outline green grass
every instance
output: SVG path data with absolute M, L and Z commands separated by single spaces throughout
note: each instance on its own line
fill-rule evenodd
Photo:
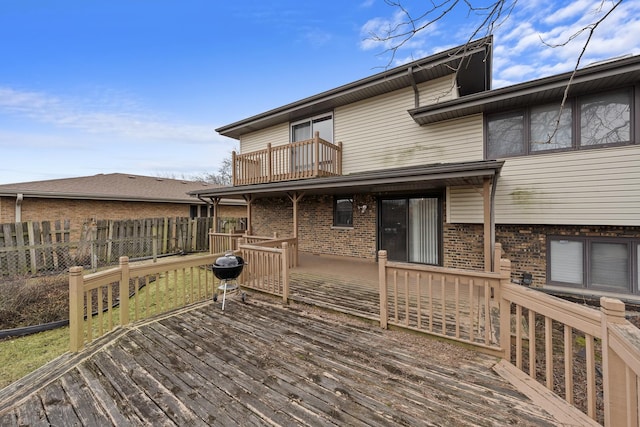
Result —
M 0 341 L 0 389 L 5 387 L 68 351 L 69 347 L 69 327 L 60 328 L 31 335 Z

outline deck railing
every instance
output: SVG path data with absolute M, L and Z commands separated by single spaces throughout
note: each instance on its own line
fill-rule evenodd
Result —
M 215 290 L 215 278 L 210 267 L 219 255 L 205 255 L 182 257 L 175 259 L 167 259 L 153 263 L 145 262 L 130 264 L 128 257 L 121 257 L 119 266 L 105 271 L 84 275 L 83 267 L 71 267 L 69 277 L 70 299 L 70 350 L 75 353 L 92 341 L 119 326 L 128 325 L 130 321 L 143 319 L 213 297 Z
M 231 231 L 228 233 L 218 233 L 209 231 L 210 246 L 210 253 L 224 253 L 228 251 L 234 251 L 238 249 L 238 240 L 246 235 L 239 233 L 234 233 Z
M 242 154 L 232 153 L 233 186 L 283 181 L 328 176 L 337 176 L 342 174 L 342 143 L 334 144 L 320 138 L 317 131 L 314 138 L 274 147 L 269 143 L 266 149 Z
M 380 273 L 380 321 L 383 328 L 389 324 L 484 347 L 488 351 L 497 355 L 502 354 L 499 339 L 496 333 L 499 319 L 499 309 L 494 297 L 498 292 L 502 281 L 509 280 L 510 266 L 506 262 L 503 271 L 496 273 L 489 273 L 407 263 L 389 262 L 386 258 L 386 251 L 380 251 L 378 256 Z
M 279 239 L 272 237 L 252 236 L 221 233 L 210 233 L 213 248 L 224 249 L 212 254 L 168 259 L 153 263 L 149 262 L 130 264 L 128 257 L 121 257 L 118 267 L 96 273 L 85 275 L 82 267 L 71 267 L 69 278 L 70 302 L 70 351 L 76 352 L 95 339 L 120 326 L 124 326 L 132 322 L 212 298 L 220 282 L 213 274 L 211 266 L 217 258 L 230 250 L 241 254 L 247 263 L 237 281 L 241 286 L 280 296 L 287 302 L 289 297 L 289 269 L 297 265 L 297 238 Z
M 536 380 L 593 419 L 608 426 L 639 425 L 640 369 L 640 330 L 625 319 L 625 306 L 620 300 L 602 297 L 600 310 L 561 299 L 511 282 L 510 277 L 510 262 L 501 258 L 500 246 L 496 245 L 496 273 L 447 269 L 386 261 L 386 251 L 379 251 L 380 323 L 383 328 L 392 325 L 419 331 L 472 345 L 481 351 L 500 356 L 517 370 Z

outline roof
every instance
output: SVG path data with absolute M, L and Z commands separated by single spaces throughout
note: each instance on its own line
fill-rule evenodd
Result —
M 203 202 L 188 195 L 187 193 L 195 190 L 220 188 L 216 185 L 200 182 L 116 173 L 81 177 L 37 181 L 0 185 L 0 196 L 16 197 L 19 193 L 26 197 L 47 198 L 67 198 L 91 200 L 106 200 L 129 201 L 162 202 L 197 204 Z
M 423 125 L 480 113 L 489 113 L 519 108 L 529 105 L 551 102 L 559 102 L 563 97 L 565 89 L 569 83 L 572 72 L 535 80 L 511 86 L 463 96 L 456 99 L 412 109 L 408 112 L 418 124 Z M 568 96 L 579 96 L 585 94 L 591 94 L 607 89 L 629 85 L 640 80 L 640 56 L 632 56 L 582 68 L 577 71 L 569 87 Z
M 195 196 L 210 197 L 241 198 L 249 194 L 257 198 L 266 197 L 276 197 L 293 192 L 303 192 L 307 194 L 331 194 L 335 195 L 363 193 L 379 195 L 403 193 L 422 192 L 439 189 L 451 185 L 476 185 L 481 186 L 484 178 L 492 178 L 498 175 L 504 162 L 493 160 L 424 165 L 415 167 L 406 167 L 358 173 L 348 175 L 260 184 L 255 184 L 231 187 L 195 190 L 189 193 Z
M 337 107 L 400 89 L 455 73 L 463 57 L 465 61 L 458 72 L 457 81 L 460 93 L 464 95 L 490 89 L 491 55 L 492 37 L 486 37 L 379 73 L 371 76 L 274 109 L 216 129 L 222 135 L 238 139 L 241 135 L 283 123 L 300 119 L 329 111 Z

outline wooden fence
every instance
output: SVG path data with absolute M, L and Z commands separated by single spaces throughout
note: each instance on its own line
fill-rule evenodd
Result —
M 209 250 L 209 242 L 208 233 L 212 225 L 212 218 L 195 218 L 177 217 L 122 220 L 101 220 L 83 225 L 79 235 L 79 240 L 71 241 L 70 236 L 74 233 L 69 220 L 52 222 L 48 221 L 0 224 L 0 277 L 9 277 L 42 274 L 65 270 L 73 265 L 81 265 L 95 269 L 101 266 L 112 265 L 122 256 L 133 258 L 155 257 L 179 252 L 196 252 Z

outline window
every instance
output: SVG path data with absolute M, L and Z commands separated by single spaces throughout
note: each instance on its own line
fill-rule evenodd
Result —
M 489 115 L 486 120 L 486 158 L 491 159 L 524 155 L 549 151 L 572 150 L 597 146 L 634 143 L 632 120 L 632 109 L 633 91 L 629 89 L 621 89 L 587 96 L 567 99 L 563 107 L 558 103 L 530 107 L 519 111 Z
M 487 157 L 492 159 L 525 154 L 523 130 L 524 132 L 524 117 L 522 113 L 514 113 L 516 114 L 502 115 L 491 118 L 488 122 L 487 153 Z
M 309 171 L 313 170 L 315 161 L 315 150 L 311 144 L 305 143 L 301 141 L 308 141 L 314 137 L 315 132 L 319 132 L 320 138 L 329 142 L 333 142 L 333 115 L 330 113 L 299 121 L 291 124 L 291 143 L 301 142 L 292 147 L 291 154 L 292 169 L 297 172 Z M 323 161 L 322 156 L 325 150 L 320 150 L 320 157 L 319 162 Z
M 551 104 L 542 106 L 532 107 L 530 114 L 530 151 L 539 151 L 557 149 L 567 149 L 572 147 L 572 108 L 570 104 L 563 107 L 560 113 L 560 104 Z M 560 120 L 557 119 L 560 114 Z
M 334 206 L 333 225 L 337 227 L 353 227 L 353 198 L 337 198 L 337 196 L 334 200 Z
M 631 126 L 630 122 L 631 98 L 630 91 L 625 90 L 596 95 L 583 98 L 580 102 L 580 114 L 581 132 L 580 145 L 585 146 L 629 142 L 631 138 Z
M 581 285 L 583 282 L 583 247 L 584 245 L 582 241 L 557 240 L 552 240 L 550 244 L 550 272 L 549 277 L 551 282 L 560 282 Z
M 583 238 L 577 238 L 551 237 L 549 244 L 548 267 L 548 277 L 550 283 L 606 291 L 625 293 L 638 293 L 638 284 L 640 280 L 640 242 L 636 239 L 616 239 L 595 237 Z
M 313 138 L 315 132 L 318 131 L 321 138 L 329 142 L 333 142 L 333 115 L 331 113 L 317 116 L 300 121 L 291 124 L 291 142 L 305 141 Z

